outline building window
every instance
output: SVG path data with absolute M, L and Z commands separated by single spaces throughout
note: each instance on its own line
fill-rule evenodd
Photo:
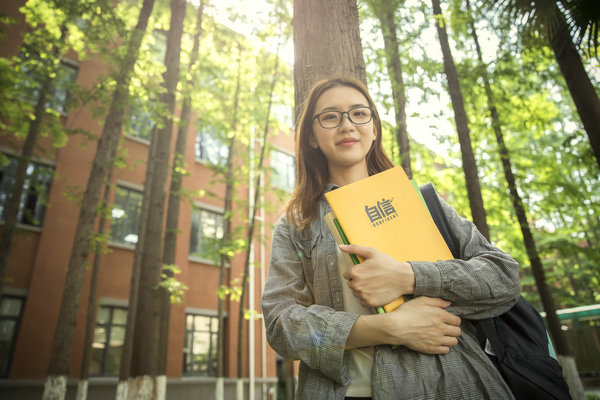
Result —
M 160 64 L 164 64 L 165 60 L 166 51 L 167 45 L 167 31 L 161 30 L 154 30 L 149 38 L 150 46 L 150 51 L 152 59 Z
M 7 377 L 8 375 L 10 364 L 20 320 L 24 299 L 19 297 L 5 296 L 0 300 L 0 377 Z
M 20 223 L 35 226 L 41 226 L 42 223 L 53 174 L 53 169 L 47 166 L 33 162 L 30 162 L 27 168 L 23 190 L 21 195 L 17 220 Z M 16 157 L 3 155 L 7 158 L 7 163 L 0 168 L 0 214 L 4 220 L 7 203 L 15 182 L 18 162 Z
M 132 99 L 131 105 L 129 111 L 128 120 L 125 129 L 125 134 L 128 136 L 135 137 L 150 142 L 154 123 L 152 115 L 152 111 L 148 106 L 152 104 L 144 104 L 138 99 Z
M 192 314 L 186 314 L 185 339 L 183 353 L 183 370 L 185 375 L 208 376 L 216 376 L 217 358 L 218 318 L 209 316 Z
M 110 237 L 111 241 L 129 245 L 136 245 L 138 238 L 137 231 L 141 209 L 143 193 L 139 191 L 121 186 L 117 186 L 111 216 L 112 217 L 110 231 Z
M 47 67 L 36 53 L 28 50 L 23 50 L 20 55 L 21 63 L 21 69 L 28 79 L 19 80 L 18 89 L 25 100 L 34 104 L 36 103 L 45 78 L 49 72 Z M 62 61 L 61 62 L 51 85 L 50 91 L 47 97 L 47 101 L 46 106 L 62 113 L 66 113 L 69 96 L 69 90 L 75 81 L 78 71 L 78 67 L 68 62 Z
M 119 374 L 121 354 L 124 342 L 127 317 L 127 309 L 123 307 L 107 306 L 99 306 L 92 349 L 89 375 L 115 376 Z
M 218 135 L 215 129 L 210 127 L 206 127 L 198 131 L 196 137 L 195 152 L 195 156 L 197 160 L 211 164 L 220 166 L 224 166 L 227 162 L 228 148 L 223 141 Z
M 223 237 L 223 214 L 199 208 L 195 208 L 192 213 L 192 220 L 190 240 L 190 248 L 189 253 L 191 257 L 212 262 L 217 265 L 219 261 L 219 252 L 221 241 Z
M 272 150 L 270 154 L 272 172 L 271 173 L 271 184 L 275 187 L 290 192 L 293 190 L 295 183 L 295 168 L 294 157 L 286 153 L 276 150 Z

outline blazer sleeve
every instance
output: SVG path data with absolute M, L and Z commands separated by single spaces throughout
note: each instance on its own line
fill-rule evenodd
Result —
M 512 307 L 517 301 L 520 295 L 519 265 L 510 255 L 489 243 L 478 230 L 473 223 L 459 216 L 455 209 L 440 198 L 440 202 L 449 222 L 451 229 L 459 243 L 460 251 L 460 259 L 444 260 L 433 262 L 411 262 L 415 275 L 415 296 L 423 295 L 443 298 L 453 303 L 447 310 L 457 315 L 470 319 L 482 319 L 500 315 Z
M 312 369 L 318 370 L 329 379 L 344 385 L 350 381 L 350 374 L 344 361 L 344 349 L 347 337 L 359 314 L 337 311 L 330 307 L 314 304 L 314 299 L 303 270 L 303 262 L 310 262 L 297 247 L 290 236 L 290 227 L 282 216 L 276 225 L 274 230 L 269 269 L 261 302 L 268 342 L 279 355 L 287 359 L 300 359 Z

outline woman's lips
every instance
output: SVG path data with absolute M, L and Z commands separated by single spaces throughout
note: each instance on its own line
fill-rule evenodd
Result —
M 348 139 L 344 139 L 337 143 L 337 145 L 345 147 L 349 147 L 353 145 L 359 141 L 353 138 L 346 138 Z

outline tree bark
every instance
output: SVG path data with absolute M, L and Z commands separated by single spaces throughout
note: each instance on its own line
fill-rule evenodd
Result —
M 592 151 L 600 168 L 600 100 L 596 91 L 584 67 L 579 54 L 574 45 L 566 24 L 562 23 L 558 29 L 555 36 L 550 39 L 550 44 L 576 108 L 588 137 Z
M 221 242 L 221 248 L 219 270 L 219 289 L 223 288 L 225 284 L 225 270 L 226 266 L 229 262 L 229 256 L 222 250 L 229 244 L 231 233 L 231 221 L 233 190 L 233 153 L 235 149 L 238 119 L 239 100 L 241 85 L 241 75 L 242 47 L 238 42 L 238 60 L 236 86 L 234 97 L 232 127 L 233 134 L 230 140 L 228 148 L 228 154 L 226 166 L 224 210 L 223 227 L 223 236 Z M 217 348 L 217 375 L 216 400 L 222 400 L 224 395 L 223 390 L 224 366 L 224 354 L 225 349 L 224 342 L 224 302 L 219 295 L 218 300 L 218 325 Z
M 129 389 L 129 398 L 142 398 L 142 381 L 151 387 L 152 398 L 165 398 L 158 391 L 156 380 L 158 369 L 158 346 L 160 314 L 160 291 L 156 288 L 160 281 L 162 266 L 163 224 L 166 196 L 165 190 L 169 169 L 170 149 L 175 103 L 175 93 L 179 77 L 180 53 L 185 11 L 185 0 L 171 0 L 171 9 L 170 28 L 167 37 L 167 48 L 165 58 L 166 69 L 163 84 L 166 90 L 161 96 L 161 102 L 166 105 L 167 110 L 160 129 L 152 139 L 156 139 L 155 157 L 147 161 L 153 164 L 153 179 L 145 184 L 150 186 L 150 196 L 142 200 L 149 203 L 149 209 L 153 211 L 148 213 L 140 275 L 137 309 L 136 313 L 131 370 L 131 377 L 135 382 Z
M 101 249 L 96 248 L 94 252 L 94 258 L 88 300 L 88 304 L 86 316 L 86 322 L 83 352 L 83 356 L 80 373 L 77 395 L 77 400 L 85 400 L 87 396 L 90 363 L 91 361 L 91 350 L 93 341 L 96 322 L 97 306 L 97 293 L 98 279 L 101 263 Z M 105 211 L 108 204 L 111 185 L 113 167 L 108 170 L 101 207 Z M 107 219 L 105 215 L 101 215 L 97 232 L 98 236 L 103 236 L 106 229 Z
M 126 55 L 116 80 L 116 87 L 97 147 L 80 210 L 59 313 L 48 369 L 48 375 L 43 397 L 46 400 L 63 399 L 66 391 L 66 375 L 68 374 L 72 343 L 77 317 L 86 262 L 89 252 L 90 241 L 101 193 L 103 180 L 108 166 L 112 164 L 111 156 L 118 145 L 121 132 L 124 109 L 129 97 L 129 88 L 130 76 L 137 58 L 139 50 L 155 0 L 144 0 L 137 24 L 128 43 Z
M 191 110 L 191 95 L 189 91 L 193 84 L 191 77 L 187 82 L 187 90 L 184 95 L 175 149 L 174 159 L 171 174 L 171 180 L 169 194 L 163 253 L 163 262 L 166 266 L 175 264 L 175 254 L 177 241 L 178 223 L 182 182 L 183 175 L 180 169 L 185 167 L 184 161 Z M 166 375 L 170 310 L 171 306 L 170 293 L 163 288 L 161 292 L 160 330 L 159 341 L 159 358 L 158 375 Z M 202 31 L 203 2 L 198 7 L 196 32 L 194 39 L 190 62 L 188 66 L 188 73 L 192 73 L 198 57 L 199 41 Z M 172 273 L 167 269 L 162 272 L 171 278 Z
M 319 80 L 339 76 L 350 76 L 358 79 L 366 85 L 366 71 L 361 44 L 356 0 L 294 0 L 293 30 L 294 52 L 294 78 L 296 117 L 309 89 Z
M 445 22 L 441 10 L 439 0 L 432 0 L 433 12 L 435 20 L 443 57 L 444 70 L 447 78 L 449 92 L 454 112 L 456 126 L 461 150 L 463 169 L 473 222 L 486 239 L 489 240 L 489 230 L 486 219 L 486 212 L 483 203 L 480 184 L 477 167 L 471 143 L 468 121 L 464 105 L 464 101 L 456 68 L 450 48 L 445 26 Z
M 127 400 L 129 391 L 129 379 L 131 371 L 131 365 L 133 350 L 133 344 L 135 329 L 135 321 L 137 313 L 139 286 L 142 258 L 144 246 L 146 227 L 149 211 L 149 204 L 143 202 L 140 211 L 140 216 L 137 229 L 138 236 L 134 256 L 130 281 L 130 286 L 128 308 L 125 337 L 120 362 L 120 367 L 119 380 L 117 385 L 116 400 Z M 146 168 L 144 189 L 142 199 L 150 196 L 150 184 L 145 184 L 152 181 L 153 171 L 153 163 L 148 163 Z M 152 160 L 156 151 L 157 140 L 153 137 L 157 135 L 156 126 L 153 126 L 149 154 Z
M 410 146 L 408 137 L 406 113 L 406 96 L 398 41 L 396 32 L 397 28 L 395 18 L 395 14 L 398 4 L 384 0 L 383 1 L 371 0 L 370 3 L 381 25 L 384 42 L 387 69 L 392 88 L 392 93 L 395 113 L 396 133 L 396 140 L 399 147 L 399 154 L 401 165 L 410 180 L 412 176 L 410 153 Z

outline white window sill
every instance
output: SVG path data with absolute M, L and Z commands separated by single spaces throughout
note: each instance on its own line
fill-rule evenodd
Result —
M 18 223 L 17 222 L 16 227 L 16 228 L 20 230 L 38 233 L 41 233 L 43 228 L 42 226 L 35 226 L 26 224 Z M 5 221 L 3 219 L 0 223 L 1 226 L 5 225 Z
M 109 239 L 108 245 L 111 247 L 113 247 L 126 250 L 130 250 L 134 251 L 136 246 L 132 244 L 131 245 L 120 242 L 110 241 Z
M 145 139 L 135 136 L 125 134 L 124 136 L 128 139 L 139 143 L 142 144 L 150 146 L 150 141 L 146 139 Z
M 203 264 L 211 266 L 218 267 L 220 266 L 219 263 L 215 263 L 213 260 L 200 258 L 201 257 L 188 256 L 188 261 L 195 263 Z M 228 268 L 231 266 L 227 263 L 224 267 Z

